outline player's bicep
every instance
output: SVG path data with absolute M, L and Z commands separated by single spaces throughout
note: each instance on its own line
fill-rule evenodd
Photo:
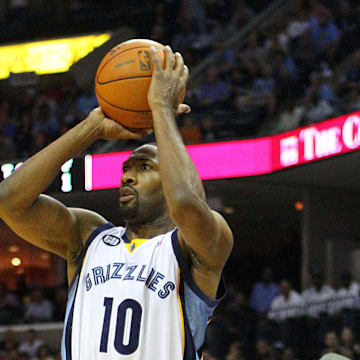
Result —
M 179 235 L 200 261 L 207 267 L 214 269 L 221 270 L 229 256 L 233 245 L 233 235 L 225 219 L 218 213 L 210 209 L 205 201 L 201 201 L 181 212 L 178 216 L 174 216 L 173 220 L 179 229 Z
M 12 230 L 25 240 L 41 248 L 59 255 L 65 259 L 69 259 L 69 252 L 76 250 L 77 246 L 81 249 L 81 235 L 76 215 L 60 202 L 53 198 L 46 195 L 40 195 L 38 199 L 28 208 L 20 210 L 5 212 L 0 215 Z

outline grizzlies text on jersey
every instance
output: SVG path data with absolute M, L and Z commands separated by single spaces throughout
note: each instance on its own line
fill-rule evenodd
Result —
M 220 299 L 211 300 L 198 288 L 184 264 L 177 236 L 177 230 L 148 239 L 136 239 L 129 241 L 125 234 L 125 229 L 108 223 L 100 227 L 91 234 L 84 247 L 78 268 L 70 287 L 62 345 L 62 360 L 99 360 L 103 359 L 152 360 L 197 360 L 201 358 L 201 347 L 204 341 L 207 323 Z M 222 281 L 218 290 L 221 298 L 225 289 Z

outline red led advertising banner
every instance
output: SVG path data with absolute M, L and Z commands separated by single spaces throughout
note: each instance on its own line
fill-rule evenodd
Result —
M 360 149 L 360 112 L 350 114 L 277 135 L 255 139 L 192 145 L 186 146 L 202 180 L 252 176 L 272 173 L 272 172 L 334 156 Z M 87 155 L 85 159 L 85 187 L 87 191 L 119 187 L 122 174 L 122 162 L 129 157 L 130 151 L 107 154 Z

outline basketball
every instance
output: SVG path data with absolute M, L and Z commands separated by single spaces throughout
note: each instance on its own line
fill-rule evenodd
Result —
M 157 49 L 158 55 L 162 62 L 164 58 L 163 45 L 155 41 L 144 39 L 134 39 L 121 43 L 108 52 L 101 62 L 97 70 L 95 81 L 95 89 L 99 105 L 107 117 L 118 122 L 128 128 L 133 129 L 143 129 L 152 128 L 152 114 L 148 103 L 147 96 L 151 80 L 153 69 L 150 52 L 150 47 L 153 46 Z

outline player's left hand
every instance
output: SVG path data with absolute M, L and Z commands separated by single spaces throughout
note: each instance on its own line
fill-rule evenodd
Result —
M 170 46 L 166 46 L 164 50 L 164 64 L 162 65 L 158 55 L 154 47 L 150 47 L 151 56 L 153 64 L 153 72 L 152 79 L 148 94 L 148 101 L 152 110 L 157 107 L 168 107 L 174 112 L 175 116 L 185 113 L 189 113 L 191 109 L 189 105 L 181 103 L 182 98 L 182 94 L 186 86 L 187 81 L 189 77 L 189 71 L 187 66 L 185 65 L 181 54 L 177 52 L 174 54 Z

